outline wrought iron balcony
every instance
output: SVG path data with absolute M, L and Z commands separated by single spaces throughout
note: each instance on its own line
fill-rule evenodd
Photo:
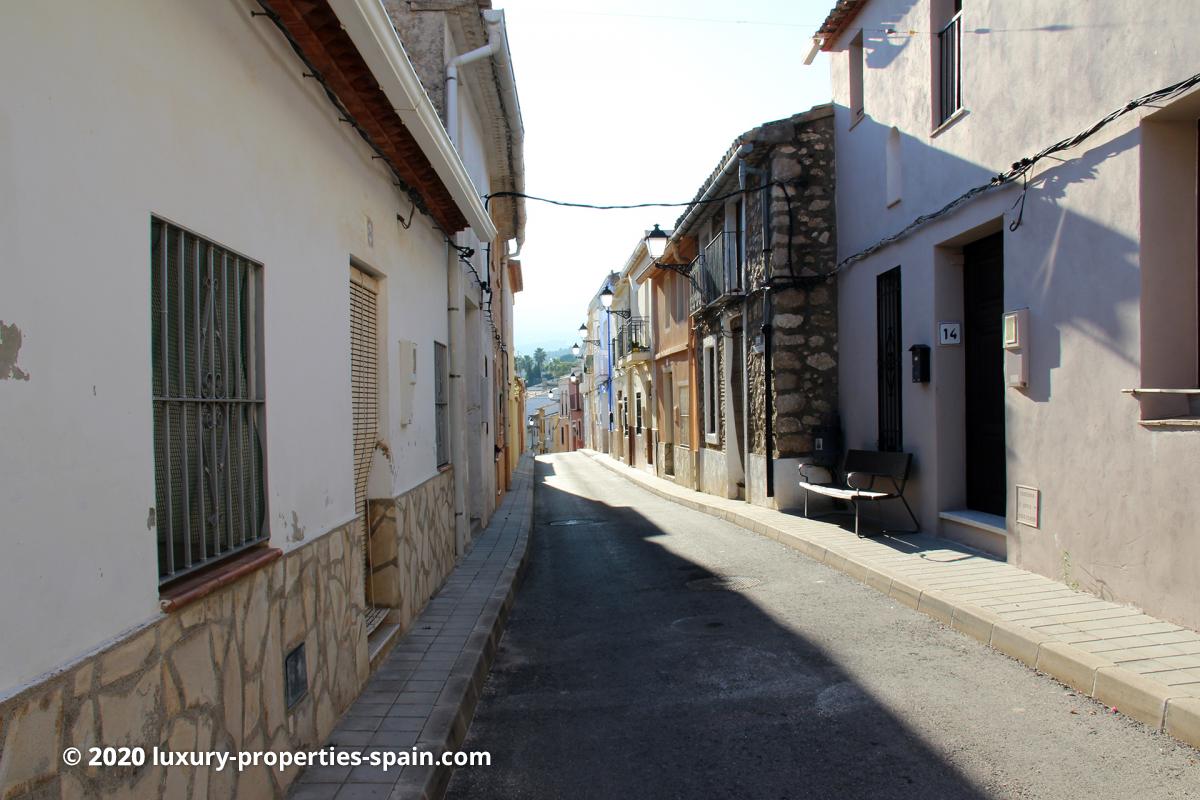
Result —
M 726 232 L 716 236 L 703 248 L 690 267 L 693 281 L 689 306 L 689 312 L 693 314 L 713 304 L 743 294 L 741 239 L 737 232 Z
M 614 351 L 619 361 L 636 354 L 643 353 L 649 354 L 651 341 L 650 334 L 649 320 L 644 317 L 633 317 L 627 322 L 621 326 L 614 341 Z

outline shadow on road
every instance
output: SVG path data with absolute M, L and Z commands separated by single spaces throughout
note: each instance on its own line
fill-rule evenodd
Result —
M 664 547 L 669 537 L 681 535 L 690 518 L 681 514 L 679 530 L 662 529 L 633 507 L 610 505 L 566 489 L 573 481 L 557 476 L 556 463 L 571 472 L 569 463 L 538 460 L 532 562 L 464 749 L 489 749 L 492 767 L 456 771 L 448 796 L 456 798 L 648 797 L 863 798 L 973 798 L 986 796 L 890 710 L 875 699 L 817 645 L 775 619 L 735 589 L 754 586 L 754 576 L 716 575 Z M 900 661 L 892 669 L 912 669 Z

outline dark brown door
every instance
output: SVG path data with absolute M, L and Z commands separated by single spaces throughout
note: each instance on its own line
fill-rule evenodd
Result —
M 967 508 L 1002 516 L 1006 515 L 1006 461 L 1002 332 L 1003 298 L 1003 237 L 999 232 L 964 247 L 964 310 L 966 457 Z

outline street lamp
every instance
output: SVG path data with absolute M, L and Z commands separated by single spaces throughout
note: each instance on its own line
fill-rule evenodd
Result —
M 572 371 L 569 376 L 570 380 L 572 383 L 576 383 L 578 381 L 578 377 L 574 371 Z
M 665 252 L 670 236 L 655 224 L 652 230 L 643 238 L 655 267 L 663 269 L 669 269 L 688 277 L 691 271 L 691 265 L 684 263 L 666 263 L 659 261 Z
M 632 314 L 629 310 L 616 309 L 612 308 L 614 293 L 610 287 L 606 286 L 599 295 L 602 305 L 606 312 L 620 316 L 627 320 L 631 318 Z
M 577 343 L 572 345 L 571 350 L 574 357 L 578 358 L 581 353 L 581 345 Z
M 645 240 L 648 252 L 652 259 L 656 261 L 664 255 L 669 235 L 665 232 L 655 223 L 653 230 L 646 235 Z

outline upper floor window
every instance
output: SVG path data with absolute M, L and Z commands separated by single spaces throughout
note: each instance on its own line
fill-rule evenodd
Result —
M 262 265 L 163 220 L 151 219 L 151 323 L 153 416 L 157 539 L 160 582 L 166 583 L 268 539 L 264 476 L 262 349 Z
M 848 51 L 848 63 L 850 109 L 851 113 L 850 123 L 851 127 L 858 122 L 864 115 L 865 111 L 864 96 L 864 60 L 863 33 L 861 29 L 851 42 Z
M 961 30 L 962 0 L 934 0 L 931 6 L 936 37 L 933 70 L 935 114 L 935 127 L 943 124 L 962 108 L 961 51 Z

